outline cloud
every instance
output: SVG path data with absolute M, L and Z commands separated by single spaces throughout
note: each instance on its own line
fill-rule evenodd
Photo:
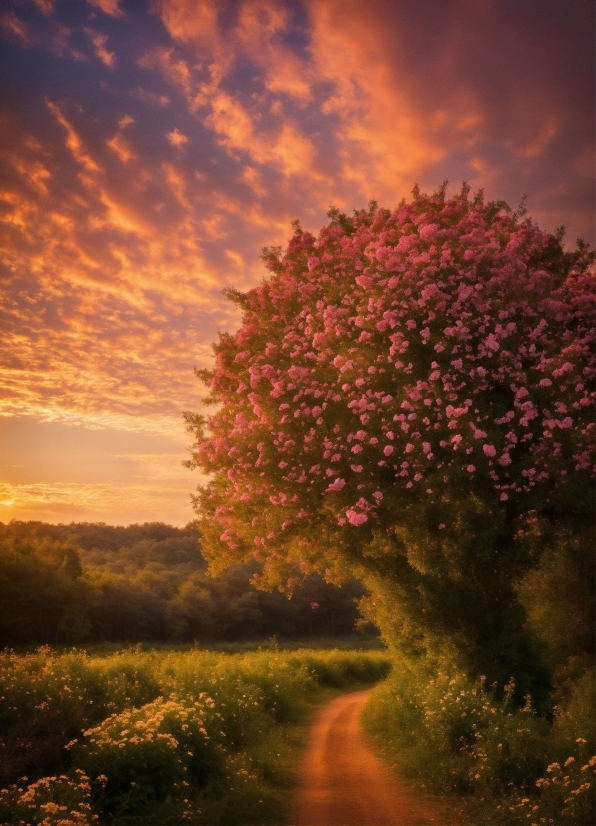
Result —
M 133 97 L 144 102 L 149 102 L 161 106 L 165 106 L 171 101 L 166 95 L 158 94 L 149 90 L 142 89 L 140 86 L 130 92 Z
M 110 140 L 106 141 L 106 145 L 114 152 L 123 163 L 136 158 L 135 154 L 131 149 L 129 144 L 120 132 L 117 132 Z
M 173 128 L 175 129 L 167 134 L 167 138 L 172 145 L 176 147 L 180 147 L 188 142 L 188 137 L 180 132 L 177 128 Z
M 34 0 L 35 5 L 41 10 L 43 14 L 48 15 L 52 13 L 54 9 L 54 0 Z
M 188 455 L 184 446 L 186 442 L 182 421 L 178 419 L 176 431 L 168 436 L 101 428 L 91 430 L 83 425 L 76 426 L 57 423 L 40 423 L 31 418 L 17 417 L 9 419 L 0 419 L 0 446 L 3 456 L 3 474 L 0 483 L 0 522 L 15 519 L 44 519 L 49 521 L 96 520 L 107 518 L 111 524 L 156 520 L 156 514 L 167 514 L 168 521 L 182 526 L 192 518 L 189 493 L 199 480 L 199 476 L 182 465 Z M 56 463 L 56 450 L 60 451 L 62 462 Z
M 181 527 L 195 518 L 190 504 L 189 479 L 181 476 L 175 485 L 171 477 L 165 484 L 157 482 L 141 484 L 128 483 L 119 485 L 111 483 L 92 485 L 63 483 L 49 484 L 9 485 L 0 483 L 0 521 L 7 522 L 11 520 L 39 520 L 54 523 L 67 523 L 73 521 L 101 521 L 117 525 L 126 525 L 136 522 L 155 521 L 164 513 L 170 524 Z
M 13 10 L 9 10 L 0 16 L 0 27 L 10 36 L 14 37 L 22 42 L 23 44 L 28 45 L 33 41 L 24 23 L 17 16 Z
M 208 43 L 212 45 L 219 40 L 219 31 L 218 18 L 222 4 L 216 0 L 158 0 L 154 6 L 168 32 L 173 39 L 194 43 Z
M 310 66 L 299 58 L 283 41 L 283 35 L 289 31 L 293 22 L 289 7 L 267 0 L 250 0 L 241 6 L 234 34 L 248 55 L 265 73 L 263 83 L 270 92 L 285 94 L 305 102 L 312 98 L 311 85 L 315 79 Z
M 120 7 L 120 0 L 87 0 L 88 4 L 103 11 L 106 14 L 113 17 L 120 17 L 124 16 L 124 13 Z
M 115 60 L 115 53 L 107 51 L 106 44 L 108 41 L 108 36 L 97 32 L 90 28 L 85 28 L 85 32 L 89 37 L 95 48 L 95 53 L 105 65 L 111 68 L 114 66 Z
M 47 106 L 54 116 L 57 122 L 66 130 L 67 134 L 66 146 L 72 153 L 75 159 L 89 172 L 99 172 L 100 168 L 98 165 L 86 151 L 80 137 L 69 121 L 65 118 L 59 106 L 51 101 L 47 101 Z

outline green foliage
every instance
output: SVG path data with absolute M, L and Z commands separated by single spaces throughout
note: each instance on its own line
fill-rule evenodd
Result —
M 325 688 L 346 688 L 385 677 L 390 665 L 384 652 L 282 650 L 275 649 L 232 655 L 195 649 L 159 652 L 130 649 L 106 656 L 88 655 L 79 651 L 58 655 L 46 648 L 22 657 L 8 652 L 0 658 L 0 786 L 0 822 L 66 824 L 91 823 L 95 814 L 101 823 L 194 823 L 279 822 L 283 817 L 283 791 L 291 781 L 290 755 L 296 744 L 296 724 L 303 722 L 308 703 L 317 700 Z
M 557 671 L 567 667 L 570 658 L 578 657 L 593 662 L 595 641 L 594 632 L 595 600 L 594 584 L 595 578 L 595 561 L 592 537 L 586 534 L 577 536 L 564 534 L 548 545 L 537 567 L 529 572 L 519 583 L 518 592 L 527 615 L 528 623 L 534 635 L 542 643 L 552 667 Z
M 0 540 L 0 590 L 2 597 L 0 604 L 0 639 L 5 644 L 17 645 L 29 642 L 46 643 L 74 643 L 86 638 L 90 627 L 88 612 L 92 595 L 82 578 L 82 571 L 77 550 L 68 542 L 32 536 L 24 538 L 10 536 Z

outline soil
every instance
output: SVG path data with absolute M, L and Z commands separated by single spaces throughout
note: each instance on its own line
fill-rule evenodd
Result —
M 374 755 L 367 743 L 359 722 L 360 714 L 367 700 L 371 690 L 364 690 L 337 697 L 319 710 L 312 727 L 300 774 L 301 781 L 294 798 L 290 818 L 291 826 L 420 826 L 431 824 L 438 826 L 445 821 L 425 804 L 415 799 L 412 792 Z

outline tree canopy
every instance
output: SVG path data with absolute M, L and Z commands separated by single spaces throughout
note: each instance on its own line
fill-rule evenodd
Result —
M 215 571 L 239 561 L 263 563 L 257 585 L 290 591 L 313 570 L 334 581 L 354 571 L 393 588 L 399 634 L 414 646 L 431 647 L 431 637 L 449 636 L 469 660 L 484 668 L 482 649 L 509 668 L 511 639 L 521 637 L 523 622 L 513 583 L 535 564 L 554 535 L 581 533 L 590 520 L 594 454 L 593 404 L 595 307 L 593 256 L 582 241 L 574 252 L 564 251 L 561 232 L 551 236 L 501 202 L 485 202 L 482 193 L 471 199 L 467 187 L 448 200 L 444 187 L 430 197 L 415 190 L 413 199 L 392 211 L 372 206 L 349 217 L 331 209 L 329 222 L 316 237 L 297 225 L 285 251 L 267 248 L 262 256 L 271 276 L 246 294 L 228 290 L 229 297 L 243 308 L 243 323 L 235 335 L 220 335 L 214 369 L 200 373 L 217 408 L 209 418 L 186 414 L 196 440 L 189 463 L 212 475 L 195 500 L 203 541 L 203 553 Z M 528 651 L 520 641 L 513 659 L 522 662 Z

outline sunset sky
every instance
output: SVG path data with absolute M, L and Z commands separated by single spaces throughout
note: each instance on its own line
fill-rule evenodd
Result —
M 566 224 L 570 243 L 580 236 L 594 244 L 594 4 L 590 0 L 135 0 L 2 0 L 0 7 L 0 359 L 0 520 L 103 521 L 114 524 L 159 520 L 182 526 L 192 518 L 189 498 L 198 478 L 182 466 L 188 442 L 180 412 L 200 409 L 201 389 L 192 368 L 209 366 L 217 331 L 235 331 L 240 317 L 220 293 L 226 285 L 246 290 L 263 279 L 262 245 L 286 243 L 295 217 L 309 230 L 318 231 L 331 204 L 350 212 L 374 199 L 391 209 L 417 184 L 431 192 L 446 178 L 455 190 L 463 180 L 516 207 L 525 192 L 530 215 L 547 231 Z

